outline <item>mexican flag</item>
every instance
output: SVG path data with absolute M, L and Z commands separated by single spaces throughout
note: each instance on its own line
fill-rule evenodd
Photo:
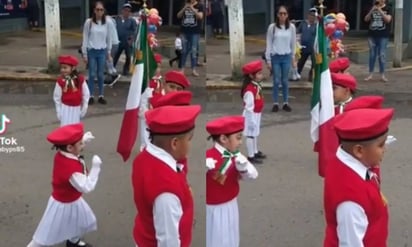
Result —
M 315 144 L 315 149 L 320 150 L 322 146 L 328 145 L 328 128 L 330 128 L 330 124 L 325 124 L 334 117 L 334 105 L 332 83 L 327 54 L 327 38 L 325 34 L 323 21 L 323 17 L 321 17 L 317 26 L 317 33 L 315 41 L 316 64 L 315 68 L 311 106 L 311 128 L 310 132 L 312 140 Z
M 121 128 L 117 147 L 117 151 L 122 157 L 124 161 L 127 161 L 131 153 L 137 138 L 138 126 L 138 116 L 142 93 L 144 92 L 150 80 L 154 76 L 157 66 L 153 52 L 149 46 L 147 38 L 147 19 L 142 15 L 142 22 L 140 23 L 134 48 L 134 60 L 135 58 L 133 73 L 129 89 L 126 106 Z

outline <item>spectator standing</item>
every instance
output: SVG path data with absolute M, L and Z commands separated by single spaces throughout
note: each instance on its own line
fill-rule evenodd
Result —
M 105 10 L 103 3 L 98 0 L 95 4 L 92 18 L 86 20 L 83 26 L 83 32 L 82 53 L 85 63 L 88 64 L 89 74 L 88 83 L 90 94 L 89 105 L 94 104 L 94 82 L 96 75 L 98 83 L 99 93 L 98 103 L 103 104 L 108 104 L 104 97 L 104 72 L 107 59 L 111 60 L 111 38 L 109 29 L 108 20 L 106 17 Z
M 111 55 L 111 57 L 115 57 L 116 54 L 118 50 L 120 41 L 119 40 L 117 31 L 116 26 L 116 22 L 111 16 L 107 16 L 108 20 L 110 34 L 112 42 Z M 114 65 L 113 60 L 108 59 L 106 63 L 107 72 L 110 78 L 109 78 L 108 82 L 109 86 L 112 86 L 120 79 L 121 75 L 117 73 L 117 71 Z
M 299 61 L 298 59 L 297 68 L 298 74 L 301 75 L 303 69 L 306 62 L 309 57 L 311 58 L 311 68 L 308 77 L 308 81 L 312 81 L 314 65 L 315 64 L 314 51 L 314 43 L 316 36 L 316 32 L 317 12 L 316 8 L 311 8 L 308 13 L 307 19 L 301 23 L 297 29 L 297 33 L 300 34 L 301 54 Z
M 127 76 L 129 73 L 131 58 L 131 49 L 137 28 L 137 24 L 133 17 L 131 17 L 131 13 L 132 7 L 129 3 L 123 5 L 122 11 L 122 15 L 116 18 L 116 23 L 118 35 L 120 43 L 119 42 L 119 47 L 114 58 L 114 65 L 115 67 L 121 55 L 124 51 L 126 56 L 126 60 L 123 69 L 123 75 Z
M 196 70 L 197 62 L 197 57 L 199 45 L 200 34 L 202 30 L 202 22 L 204 14 L 204 6 L 196 0 L 187 0 L 185 6 L 177 13 L 177 17 L 181 20 L 181 30 L 183 35 L 184 41 L 184 45 L 183 52 L 182 61 L 179 67 L 184 73 L 184 69 L 186 62 L 187 56 L 191 53 L 191 67 L 193 76 L 199 76 Z
M 222 35 L 223 30 L 224 10 L 224 4 L 222 0 L 211 0 L 210 3 L 210 9 L 211 13 L 210 17 L 212 22 L 212 28 L 215 36 L 220 35 Z
M 39 7 L 38 0 L 26 0 L 27 2 L 27 14 L 30 28 L 38 28 L 39 26 Z
M 369 22 L 368 42 L 369 46 L 369 75 L 365 79 L 366 82 L 372 79 L 376 60 L 377 57 L 379 62 L 379 67 L 381 78 L 383 82 L 387 82 L 388 80 L 385 75 L 385 71 L 386 55 L 387 46 L 390 34 L 390 24 L 392 20 L 391 9 L 386 4 L 386 0 L 377 0 L 374 5 L 364 19 L 367 22 Z
M 182 40 L 180 32 L 177 32 L 174 44 L 175 44 L 175 51 L 176 57 L 170 60 L 169 59 L 169 64 L 172 68 L 173 66 L 173 64 L 176 60 L 178 63 L 179 68 L 181 65 L 181 60 L 183 47 Z

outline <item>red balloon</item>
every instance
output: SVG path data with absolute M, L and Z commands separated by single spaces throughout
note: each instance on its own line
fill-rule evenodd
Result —
M 325 32 L 327 36 L 331 36 L 336 30 L 336 25 L 334 23 L 330 23 L 328 24 L 327 24 L 325 28 Z
M 342 31 L 346 31 L 346 24 L 347 22 L 343 19 L 337 19 L 336 22 L 336 27 L 337 29 Z
M 149 22 L 149 24 L 153 24 L 154 25 L 159 26 L 160 17 L 157 15 L 151 14 L 153 15 L 150 15 L 148 20 Z
M 336 39 L 334 40 L 332 40 L 330 44 L 330 47 L 331 51 L 336 52 L 339 50 L 339 44 L 340 40 Z

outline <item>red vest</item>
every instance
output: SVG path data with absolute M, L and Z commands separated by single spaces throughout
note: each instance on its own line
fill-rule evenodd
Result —
M 79 75 L 77 79 L 74 80 L 75 85 L 77 89 L 75 92 L 72 88 L 68 88 L 66 93 L 65 91 L 66 83 L 64 79 L 65 78 L 59 77 L 57 80 L 57 84 L 61 87 L 62 91 L 62 96 L 61 100 L 63 104 L 70 106 L 80 106 L 82 105 L 83 95 L 82 89 L 84 81 L 84 77 L 80 75 Z
M 72 202 L 76 200 L 81 197 L 82 193 L 78 191 L 70 184 L 69 180 L 73 173 L 77 172 L 84 173 L 84 166 L 80 161 L 65 157 L 64 155 L 59 152 L 57 152 L 54 159 L 54 164 L 52 182 L 52 194 L 53 198 L 60 202 L 67 203 Z
M 234 160 L 232 158 L 232 163 L 230 167 L 226 173 L 227 177 L 223 185 L 218 182 L 213 178 L 215 174 L 223 164 L 224 160 L 221 153 L 215 148 L 212 148 L 206 151 L 206 158 L 212 158 L 217 161 L 215 165 L 215 169 L 209 170 L 206 174 L 206 204 L 211 205 L 215 205 L 224 203 L 232 200 L 239 195 L 239 181 L 240 175 L 235 166 Z
M 250 92 L 253 94 L 254 98 L 254 112 L 257 113 L 261 113 L 263 110 L 264 106 L 264 102 L 263 95 L 259 87 L 251 83 L 249 83 L 246 87 L 243 93 Z
M 135 243 L 141 247 L 157 247 L 157 242 L 155 232 L 153 217 L 153 208 L 155 199 L 162 193 L 171 193 L 176 195 L 179 199 L 183 210 L 183 214 L 179 223 L 179 230 L 181 247 L 189 247 L 191 243 L 194 214 L 194 205 L 192 195 L 184 172 L 178 173 L 173 170 L 166 164 L 150 154 L 144 149 L 136 158 L 133 163 L 132 176 L 132 181 L 134 193 L 134 200 L 138 213 L 135 219 L 134 231 L 133 231 Z
M 386 247 L 388 234 L 388 210 L 386 202 L 377 185 L 372 180 L 368 181 L 364 180 L 350 168 L 344 164 L 336 157 L 328 166 L 326 170 L 324 193 L 324 204 L 326 221 L 327 225 L 326 230 L 326 236 L 324 242 L 324 247 L 338 247 L 338 243 L 336 215 L 336 210 L 339 204 L 345 201 L 351 201 L 360 205 L 365 211 L 369 224 L 365 235 L 363 241 L 365 247 Z

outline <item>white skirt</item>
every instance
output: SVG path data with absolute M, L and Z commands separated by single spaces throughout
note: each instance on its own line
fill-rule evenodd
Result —
M 139 129 L 140 129 L 139 133 L 140 143 L 140 151 L 142 151 L 145 146 L 150 142 L 149 137 L 149 133 L 147 130 L 147 128 L 146 119 L 142 117 L 139 117 Z
M 239 214 L 238 207 L 237 198 L 235 198 L 228 202 L 222 204 L 216 205 L 206 205 L 206 247 L 239 247 L 240 240 L 239 239 Z
M 81 112 L 81 106 L 70 106 L 63 104 L 61 105 L 60 120 L 61 124 L 59 125 L 62 126 L 71 124 L 75 124 L 80 122 Z
M 260 135 L 260 130 L 262 113 L 256 113 L 254 112 L 250 115 L 245 114 L 245 110 L 243 113 L 243 115 L 245 118 L 245 125 L 243 133 L 244 136 L 251 137 L 256 137 Z M 253 131 L 249 128 L 248 127 L 252 122 L 256 122 L 257 124 L 257 126 Z M 248 119 L 250 117 L 253 119 Z
M 56 200 L 51 196 L 48 202 L 47 207 L 39 224 L 34 234 L 33 239 L 37 244 L 48 246 L 59 244 L 69 239 L 79 238 L 89 232 L 97 230 L 97 224 L 95 215 L 85 200 L 81 197 L 76 201 L 69 203 L 63 203 Z

